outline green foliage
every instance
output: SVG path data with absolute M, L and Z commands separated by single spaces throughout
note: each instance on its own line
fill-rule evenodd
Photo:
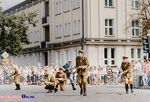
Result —
M 37 27 L 36 26 L 37 21 L 34 21 L 34 16 L 35 18 L 37 14 L 35 13 L 30 13 L 26 14 L 23 12 L 19 15 L 12 15 L 5 17 L 2 16 L 1 18 L 2 20 L 0 23 L 0 47 L 2 51 L 6 51 L 11 55 L 17 55 L 21 52 L 23 48 L 22 45 L 25 44 L 30 44 L 29 37 L 27 34 L 28 29 L 30 24 L 34 25 L 33 26 L 33 27 Z M 24 23 L 26 22 L 27 24 Z

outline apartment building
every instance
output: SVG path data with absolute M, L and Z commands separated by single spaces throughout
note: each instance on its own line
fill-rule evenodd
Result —
M 139 42 L 140 38 L 140 25 L 139 21 L 135 19 L 131 19 L 129 14 L 132 14 L 140 11 L 139 0 L 27 0 L 3 12 L 6 17 L 9 14 L 20 14 L 22 11 L 26 13 L 31 12 L 35 12 L 39 15 L 34 19 L 39 21 L 37 27 L 33 28 L 33 27 L 29 25 L 29 30 L 28 32 L 30 41 L 33 43 L 28 45 L 23 45 L 23 49 L 22 53 L 18 56 L 10 56 L 9 59 L 15 61 L 19 65 L 37 65 L 38 62 L 42 63 L 42 65 L 49 65 L 53 63 L 60 66 L 64 64 L 69 60 L 72 60 L 75 66 L 75 59 L 78 54 L 78 51 L 82 46 L 85 52 L 85 56 L 89 58 L 90 65 L 100 66 L 109 65 L 116 67 L 116 66 L 120 66 L 121 61 L 123 55 L 128 56 L 130 61 L 140 60 L 143 56 L 142 44 Z

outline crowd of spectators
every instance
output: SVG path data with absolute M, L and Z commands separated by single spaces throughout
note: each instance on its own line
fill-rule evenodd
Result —
M 124 78 L 120 78 L 120 74 L 122 71 L 120 67 L 121 66 L 116 67 L 108 66 L 102 66 L 104 67 L 98 66 L 99 67 L 94 66 L 90 66 L 89 68 L 89 72 L 88 76 L 87 84 L 94 85 L 114 85 L 123 84 L 123 81 L 119 81 Z M 142 59 L 141 61 L 134 61 L 132 64 L 134 79 L 134 87 L 139 87 L 139 85 L 142 87 L 149 86 L 150 84 L 150 60 L 146 60 Z M 17 66 L 21 69 L 21 73 L 20 82 L 22 83 L 33 84 L 37 84 L 37 79 L 42 79 L 42 77 L 44 74 L 44 67 L 43 67 L 40 65 L 36 66 Z M 13 83 L 13 77 L 9 78 L 8 77 L 11 73 L 11 66 L 10 68 L 7 64 L 6 66 L 2 65 L 0 67 L 0 84 L 9 84 Z M 51 64 L 52 65 L 48 66 L 51 72 L 55 75 L 59 70 L 59 67 L 60 66 Z M 73 77 L 74 83 L 77 84 L 77 73 L 75 73 L 74 72 Z M 65 84 L 69 84 L 70 81 L 69 81 Z M 74 71 L 75 72 L 75 68 Z

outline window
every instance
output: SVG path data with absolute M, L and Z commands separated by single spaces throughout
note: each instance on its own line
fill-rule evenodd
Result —
M 104 64 L 107 65 L 108 65 L 108 49 L 106 48 L 104 48 Z
M 58 14 L 58 2 L 56 2 L 56 14 Z
M 105 0 L 105 6 L 108 7 L 113 7 L 113 1 L 115 0 Z
M 67 61 L 65 61 L 66 63 L 69 59 L 69 51 L 67 49 L 65 52 L 66 57 L 65 55 L 65 60 Z
M 70 0 L 68 0 L 68 10 L 70 10 Z
M 31 37 L 31 41 L 30 41 L 32 44 L 33 40 L 33 32 L 31 32 L 31 36 L 29 37 Z
M 67 23 L 65 23 L 64 28 L 64 35 L 67 35 Z
M 28 36 L 29 36 L 29 40 L 31 43 L 31 37 L 30 32 Z
M 35 18 L 34 16 L 34 21 L 36 21 L 37 15 Z M 37 13 L 36 10 L 35 13 Z
M 140 29 L 139 20 L 132 20 L 132 36 L 139 37 L 140 35 Z
M 74 21 L 74 34 L 76 34 L 76 21 Z
M 56 37 L 58 37 L 58 24 L 56 27 Z
M 61 1 L 59 1 L 59 13 L 61 13 Z
M 78 33 L 80 33 L 80 20 L 78 20 Z
M 139 9 L 140 7 L 140 0 L 132 0 L 131 2 L 132 8 Z
M 73 0 L 73 8 L 77 7 L 76 6 L 76 0 Z
M 80 20 L 78 20 L 78 33 L 80 33 Z
M 115 49 L 113 48 L 111 48 L 111 65 L 115 65 Z
M 66 0 L 64 0 L 64 11 L 66 11 L 66 2 L 67 4 Z
M 39 20 L 39 10 L 37 10 L 37 20 Z
M 40 38 L 39 40 L 40 36 L 39 31 L 37 31 L 37 41 L 40 41 Z
M 133 64 L 134 60 L 134 49 L 131 49 L 131 61 Z
M 62 35 L 62 26 L 60 24 L 60 28 L 59 37 L 63 36 Z
M 34 40 L 36 43 L 37 39 L 36 30 L 34 36 Z
M 141 49 L 137 49 L 137 55 L 138 59 L 141 59 Z
M 77 7 L 80 7 L 80 0 L 77 0 Z
M 113 29 L 113 20 L 111 19 L 106 19 L 105 22 L 105 35 L 108 36 L 113 36 L 114 35 L 113 32 L 114 32 Z
M 61 63 L 60 62 L 61 58 L 60 57 L 60 51 L 58 51 L 57 54 L 57 58 L 56 62 L 57 60 L 57 64 L 59 67 Z
M 71 29 L 70 25 L 70 21 L 68 24 L 68 35 L 70 35 L 70 27 Z

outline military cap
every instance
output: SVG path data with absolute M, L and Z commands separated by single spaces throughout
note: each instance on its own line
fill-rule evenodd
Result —
M 70 60 L 68 60 L 68 62 L 73 62 Z
M 65 69 L 60 67 L 59 70 L 63 70 Z
M 77 51 L 83 53 L 85 52 L 82 50 Z
M 127 59 L 129 58 L 126 56 L 121 57 L 124 59 L 122 60 Z

